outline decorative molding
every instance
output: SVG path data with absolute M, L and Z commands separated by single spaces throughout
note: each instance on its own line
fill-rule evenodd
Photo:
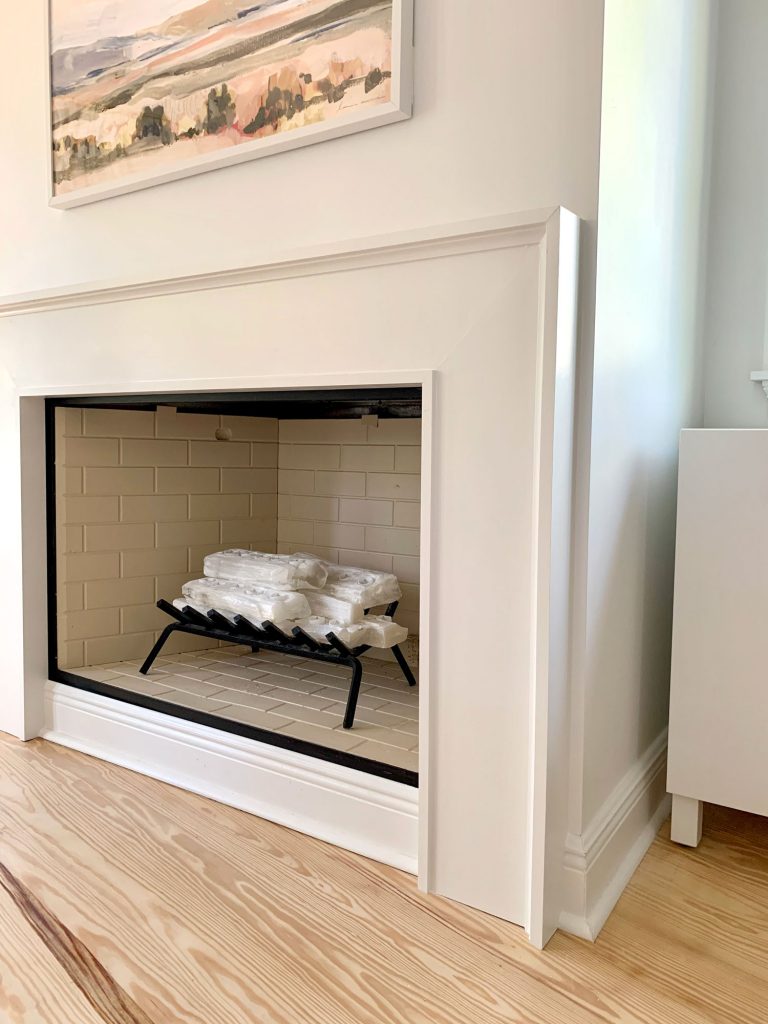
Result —
M 166 279 L 135 279 L 113 282 L 89 283 L 14 295 L 0 296 L 0 318 L 56 311 L 104 304 L 249 285 L 317 275 L 335 273 L 537 244 L 544 238 L 548 221 L 557 211 L 552 207 L 521 215 L 510 215 L 382 236 L 269 256 L 254 264 L 219 270 L 198 271 Z
M 418 791 L 414 788 L 300 754 L 50 681 L 45 688 L 45 723 L 40 735 L 48 740 L 235 807 L 414 874 L 417 869 Z
M 755 371 L 751 373 L 750 378 L 753 381 L 761 384 L 767 399 L 768 397 L 768 371 L 764 370 L 759 371 Z
M 566 839 L 564 860 L 565 890 L 564 908 L 560 915 L 559 926 L 563 931 L 594 941 L 670 811 L 671 802 L 666 790 L 667 732 L 666 728 L 628 772 L 581 835 L 569 834 Z

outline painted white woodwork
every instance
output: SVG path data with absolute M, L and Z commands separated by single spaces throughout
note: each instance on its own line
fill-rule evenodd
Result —
M 45 690 L 44 722 L 40 734 L 47 739 L 266 818 L 411 873 L 417 872 L 418 814 L 418 793 L 415 788 L 249 739 L 56 683 L 47 683 Z
M 673 842 L 692 847 L 697 847 L 701 841 L 703 824 L 703 801 L 679 795 L 673 795 L 672 800 L 671 836 Z
M 668 790 L 674 795 L 673 838 L 695 846 L 700 830 L 698 802 L 703 800 L 768 816 L 768 749 L 765 741 L 768 725 L 763 649 L 768 617 L 768 575 L 762 555 L 768 511 L 768 430 L 689 430 L 681 434 L 669 744 Z
M 667 744 L 666 728 L 628 771 L 582 834 L 569 833 L 566 840 L 565 881 L 559 925 L 561 929 L 591 941 L 595 940 L 622 893 L 669 814 L 671 801 L 665 792 Z
M 417 384 L 423 388 L 421 585 L 419 877 L 422 887 L 525 925 L 536 945 L 544 944 L 558 921 L 564 850 L 569 718 L 568 667 L 572 412 L 575 356 L 578 220 L 565 210 L 545 210 L 405 233 L 270 258 L 260 264 L 168 279 L 85 285 L 11 298 L 0 306 L 0 353 L 13 389 L 7 403 L 38 411 L 42 396 Z M 40 601 L 25 602 L 23 613 L 3 596 L 11 628 L 0 656 L 0 681 L 9 698 L 0 705 L 0 728 L 29 737 L 42 714 L 46 674 L 29 651 L 23 665 L 17 646 L 25 629 L 44 647 Z M 8 413 L 9 430 L 0 438 L 0 467 L 9 483 L 4 510 L 11 528 L 0 531 L 0 556 L 11 569 L 7 594 L 17 593 L 23 579 L 34 589 L 45 585 L 45 543 L 36 509 L 28 520 L 29 543 L 19 560 L 19 488 L 22 458 L 41 458 L 40 445 L 22 436 L 17 418 Z M 469 578 L 480 591 L 497 596 L 492 613 L 455 615 L 455 595 Z M 32 493 L 41 501 L 38 468 Z

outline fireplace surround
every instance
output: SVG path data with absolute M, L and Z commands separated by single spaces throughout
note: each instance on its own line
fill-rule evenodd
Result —
M 540 946 L 556 927 L 564 859 L 569 709 L 568 676 L 572 449 L 578 223 L 566 210 L 548 210 L 404 233 L 300 253 L 266 255 L 252 266 L 205 270 L 169 280 L 87 283 L 73 289 L 12 298 L 0 306 L 3 372 L 0 462 L 9 483 L 1 542 L 7 582 L 1 605 L 9 641 L 0 655 L 5 696 L 0 727 L 24 737 L 43 736 L 189 788 L 417 872 L 421 887 L 521 924 Z M 414 789 L 337 766 L 317 770 L 292 751 L 283 756 L 242 736 L 222 742 L 215 730 L 70 688 L 49 678 L 46 645 L 45 399 L 66 397 L 418 386 L 422 390 L 421 649 L 420 771 L 417 804 Z M 486 600 L 469 606 L 458 630 L 452 610 L 467 583 Z M 467 635 L 482 637 L 482 645 L 467 644 Z

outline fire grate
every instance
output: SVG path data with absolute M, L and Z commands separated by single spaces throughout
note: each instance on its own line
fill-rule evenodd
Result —
M 370 644 L 350 648 L 332 632 L 327 635 L 328 643 L 322 644 L 297 625 L 289 634 L 269 620 L 256 625 L 242 615 L 237 615 L 231 620 L 219 612 L 212 610 L 205 614 L 189 606 L 179 609 L 164 599 L 157 601 L 157 607 L 175 620 L 164 629 L 140 669 L 141 674 L 147 675 L 166 642 L 175 631 L 248 646 L 256 653 L 262 649 L 322 662 L 345 665 L 351 669 L 352 674 L 342 728 L 349 729 L 353 726 L 363 673 L 360 657 L 371 649 Z M 398 644 L 391 648 L 409 686 L 416 686 L 416 680 Z M 400 602 L 396 601 L 387 606 L 386 615 L 393 618 Z

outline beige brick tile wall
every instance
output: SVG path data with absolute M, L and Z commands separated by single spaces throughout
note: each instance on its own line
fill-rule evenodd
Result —
M 397 618 L 418 634 L 418 609 L 421 445 L 421 419 L 379 421 L 377 426 L 358 420 L 292 420 L 279 422 L 278 523 L 278 550 L 287 553 L 300 547 L 335 562 L 359 565 L 397 573 L 405 587 Z
M 179 413 L 165 407 L 155 413 L 135 410 L 57 409 L 57 497 L 60 666 L 70 668 L 144 656 L 168 619 L 154 607 L 158 597 L 177 597 L 184 582 L 201 574 L 206 553 L 232 546 L 287 552 L 305 549 L 333 561 L 396 572 L 405 592 L 397 617 L 418 634 L 421 420 L 380 420 L 377 426 L 360 420 L 281 421 L 248 417 Z M 211 642 L 177 634 L 167 649 L 178 652 L 209 646 Z
M 274 419 L 186 414 L 164 408 L 155 413 L 135 410 L 57 409 L 58 572 L 59 578 L 59 660 L 63 668 L 143 657 L 168 619 L 154 606 L 158 597 L 175 598 L 184 582 L 201 574 L 204 555 L 227 545 L 276 550 L 278 423 Z M 172 645 L 176 653 L 201 647 L 197 638 L 181 636 Z

